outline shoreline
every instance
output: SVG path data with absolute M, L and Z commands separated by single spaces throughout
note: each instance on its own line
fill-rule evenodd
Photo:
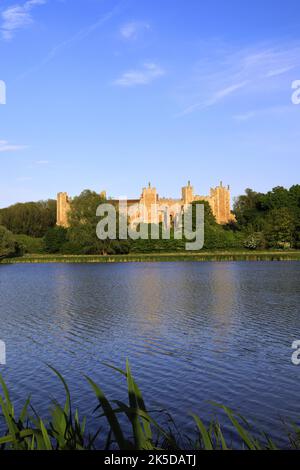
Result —
M 9 264 L 39 264 L 62 263 L 76 264 L 97 263 L 129 263 L 152 262 L 205 262 L 209 261 L 213 262 L 230 261 L 300 261 L 300 250 L 290 251 L 257 251 L 253 252 L 237 251 L 229 251 L 223 250 L 223 251 L 195 253 L 188 252 L 174 253 L 133 253 L 126 255 L 47 255 L 40 254 L 30 255 L 28 254 L 21 257 L 1 259 L 0 264 L 6 265 Z

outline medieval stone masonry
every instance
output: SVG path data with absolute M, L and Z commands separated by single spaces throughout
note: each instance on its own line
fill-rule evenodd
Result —
M 229 186 L 223 186 L 222 182 L 215 188 L 211 188 L 209 196 L 194 195 L 194 189 L 188 181 L 188 185 L 182 188 L 181 198 L 177 199 L 167 198 L 160 198 L 157 193 L 156 188 L 152 187 L 150 182 L 148 187 L 143 189 L 140 198 L 127 201 L 130 214 L 130 218 L 131 222 L 138 219 L 148 223 L 157 223 L 163 220 L 163 214 L 167 209 L 171 218 L 175 217 L 178 213 L 184 211 L 193 201 L 208 201 L 218 224 L 226 224 L 235 219 L 231 211 L 230 194 L 230 190 Z M 60 192 L 57 197 L 57 226 L 68 227 L 68 213 L 70 209 L 71 200 L 66 192 Z M 109 199 L 106 201 L 116 205 L 119 201 L 115 199 Z M 100 195 L 102 199 L 106 199 L 106 193 L 104 190 Z

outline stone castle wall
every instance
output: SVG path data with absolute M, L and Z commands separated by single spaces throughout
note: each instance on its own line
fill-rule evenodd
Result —
M 234 220 L 234 216 L 231 211 L 230 194 L 230 188 L 223 186 L 222 182 L 215 188 L 210 188 L 210 196 L 204 196 L 194 195 L 194 190 L 189 181 L 188 185 L 182 188 L 182 195 L 181 199 L 165 198 L 159 198 L 156 188 L 153 188 L 150 183 L 148 187 L 143 189 L 140 199 L 128 201 L 128 206 L 134 206 L 136 208 L 131 216 L 131 221 L 141 219 L 147 223 L 157 223 L 163 221 L 162 208 L 168 208 L 170 211 L 170 216 L 173 217 L 180 211 L 185 210 L 191 202 L 203 200 L 208 202 L 210 206 L 218 224 L 225 224 Z M 68 227 L 68 213 L 70 209 L 70 200 L 66 192 L 58 193 L 57 200 L 57 226 Z M 110 202 L 117 204 L 119 200 L 111 200 Z M 107 194 L 102 191 L 101 195 L 102 197 Z

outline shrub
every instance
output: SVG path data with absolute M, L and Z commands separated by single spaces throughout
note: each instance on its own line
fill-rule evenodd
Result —
M 47 253 L 58 253 L 62 251 L 63 247 L 67 240 L 67 231 L 65 228 L 61 227 L 54 227 L 49 229 L 46 233 L 44 237 L 43 242 L 44 251 Z
M 4 227 L 0 225 L 0 258 L 3 258 L 15 256 L 21 254 L 22 248 L 17 241 L 13 234 Z
M 248 236 L 247 237 L 244 241 L 244 247 L 250 250 L 256 250 L 256 249 L 265 247 L 265 239 L 263 233 L 259 232 L 257 233 L 253 233 Z
M 36 238 L 25 235 L 19 234 L 21 235 L 14 235 L 15 238 L 19 244 L 22 248 L 24 253 L 35 254 L 40 254 L 44 252 L 44 248 L 43 239 L 41 238 Z

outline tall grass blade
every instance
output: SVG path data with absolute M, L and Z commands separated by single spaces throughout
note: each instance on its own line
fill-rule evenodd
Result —
M 213 450 L 213 446 L 210 435 L 206 428 L 204 424 L 198 416 L 194 414 L 192 414 L 192 418 L 193 417 L 200 432 L 203 442 L 205 450 Z
M 109 402 L 106 398 L 103 392 L 96 384 L 93 380 L 86 376 L 87 381 L 89 382 L 98 400 L 101 405 L 108 422 L 113 433 L 120 450 L 128 450 L 128 444 L 125 439 L 121 428 L 117 418 Z
M 40 426 L 44 442 L 45 448 L 47 450 L 52 450 L 52 447 L 50 439 L 47 431 L 42 420 L 40 420 Z

